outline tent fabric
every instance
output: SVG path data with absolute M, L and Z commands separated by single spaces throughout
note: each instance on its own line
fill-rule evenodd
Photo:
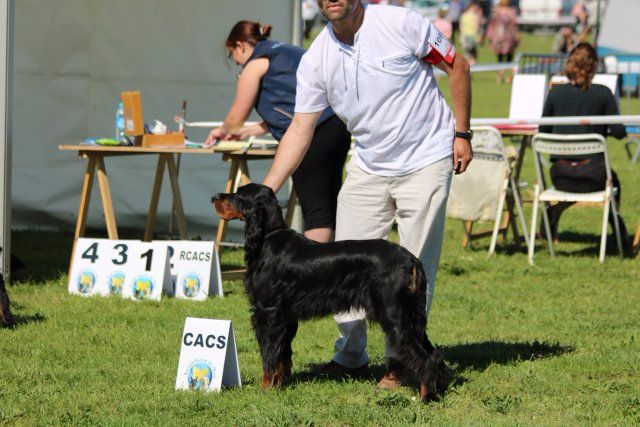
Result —
M 603 55 L 615 53 L 621 53 L 636 54 L 640 53 L 640 46 L 637 41 L 640 37 L 640 28 L 637 21 L 640 16 L 640 1 L 636 0 L 617 0 L 608 2 L 601 28 L 598 40 L 598 48 L 599 54 Z
M 38 0 L 15 1 L 13 129 L 13 228 L 71 228 L 75 225 L 86 161 L 78 158 L 71 152 L 57 150 L 58 145 L 77 143 L 88 137 L 115 137 L 115 110 L 122 91 L 137 90 L 141 92 L 145 121 L 162 120 L 175 130 L 173 118 L 180 110 L 182 100 L 187 100 L 187 119 L 192 120 L 222 120 L 233 99 L 238 71 L 234 64 L 227 62 L 223 43 L 233 23 L 242 19 L 256 20 L 273 25 L 272 39 L 290 42 L 294 18 L 292 0 L 237 0 L 233 2 L 218 0 L 57 0 L 53 2 Z M 210 195 L 224 190 L 229 166 L 218 155 L 208 156 L 182 155 L 180 177 L 183 201 L 191 234 L 212 235 L 216 221 L 210 204 Z M 106 159 L 118 227 L 144 227 L 158 156 L 134 156 Z M 170 186 L 166 176 L 159 205 L 158 228 L 167 223 L 171 202 Z M 104 227 L 101 202 L 95 181 L 88 226 Z M 258 180 L 264 177 L 270 161 L 251 161 L 252 178 Z M 207 130 L 188 130 L 187 137 L 200 142 L 206 137 Z

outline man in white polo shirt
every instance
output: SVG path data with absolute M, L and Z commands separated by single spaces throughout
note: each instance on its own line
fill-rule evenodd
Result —
M 317 0 L 321 11 L 330 22 L 318 36 L 302 59 L 298 69 L 295 115 L 292 123 L 281 141 L 276 157 L 264 183 L 277 191 L 301 161 L 310 143 L 317 118 L 328 105 L 345 123 L 356 140 L 354 153 L 347 167 L 347 177 L 338 197 L 336 240 L 386 238 L 395 220 L 398 225 L 400 243 L 420 259 L 428 275 L 427 316 L 431 305 L 442 244 L 446 205 L 452 172 L 463 173 L 472 158 L 469 123 L 471 97 L 469 67 L 466 61 L 430 22 L 413 10 L 391 6 L 363 5 L 360 0 Z M 341 335 L 336 342 L 336 354 L 324 370 L 332 376 L 357 375 L 367 369 L 366 328 L 364 313 L 354 311 L 335 316 Z M 378 385 L 382 388 L 394 388 L 399 385 L 402 368 L 394 358 L 394 349 L 387 343 L 387 372 Z M 456 119 L 438 89 L 433 73 L 432 64 L 444 71 L 449 77 Z

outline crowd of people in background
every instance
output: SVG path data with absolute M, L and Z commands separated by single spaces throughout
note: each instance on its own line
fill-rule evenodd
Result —
M 519 0 L 448 0 L 442 2 L 436 15 L 430 18 L 442 34 L 454 43 L 458 43 L 466 59 L 472 65 L 477 62 L 479 46 L 488 43 L 496 55 L 497 62 L 509 62 L 513 61 L 515 51 L 520 44 L 520 37 L 518 33 L 517 20 Z M 576 0 L 568 11 L 573 20 L 573 24 L 560 28 L 553 42 L 552 51 L 556 53 L 567 54 L 579 43 L 587 40 L 593 26 L 593 7 L 588 0 Z M 310 40 L 312 28 L 322 21 L 317 4 L 317 0 L 303 0 L 302 4 L 304 25 L 304 37 Z M 363 3 L 378 4 L 387 4 L 399 6 L 413 7 L 415 2 L 407 0 L 369 0 Z M 504 73 L 498 73 L 497 82 L 501 83 L 505 81 Z

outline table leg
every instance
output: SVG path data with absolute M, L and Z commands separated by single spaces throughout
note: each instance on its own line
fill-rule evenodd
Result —
M 87 217 L 90 204 L 91 193 L 96 166 L 96 159 L 92 156 L 88 158 L 87 170 L 84 177 L 77 222 L 74 237 L 74 241 L 84 235 Z
M 71 260 L 73 260 L 77 240 L 84 235 L 85 231 L 87 217 L 90 204 L 91 193 L 94 175 L 95 175 L 96 163 L 94 156 L 90 156 L 88 159 L 87 168 L 84 178 L 76 227 L 75 230 L 71 256 Z M 69 267 L 68 275 L 70 275 L 71 263 Z
M 184 212 L 179 183 L 177 168 L 174 157 L 171 154 L 166 156 L 166 163 L 168 167 L 169 176 L 173 194 L 173 202 L 175 209 L 178 226 L 181 239 L 185 240 L 188 239 L 187 227 Z
M 108 177 L 105 166 L 103 155 L 98 155 L 96 159 L 97 160 L 98 174 L 98 180 L 103 206 L 108 235 L 109 239 L 118 239 L 118 234 L 116 225 L 114 212 Z
M 285 218 L 285 222 L 289 228 L 290 227 L 291 227 L 293 219 L 293 215 L 295 210 L 295 208 L 297 201 L 297 195 L 294 188 L 292 188 L 291 193 L 290 193 L 288 202 L 286 215 Z
M 523 162 L 525 155 L 527 146 L 530 145 L 532 137 L 528 135 L 524 135 L 522 139 L 520 148 L 518 153 L 518 157 L 516 161 L 516 164 L 514 168 L 514 178 L 517 185 L 519 185 L 519 179 L 522 168 Z
M 240 181 L 242 185 L 245 185 L 251 182 L 251 181 L 248 168 L 247 160 L 245 159 L 240 159 L 239 161 L 240 177 Z M 234 191 L 238 189 L 234 188 Z
M 151 199 L 147 216 L 147 221 L 143 241 L 148 242 L 152 240 L 155 221 L 163 178 L 166 159 L 165 155 L 160 154 L 158 160 L 157 168 L 152 191 Z
M 507 226 L 511 225 L 512 230 L 514 238 L 514 241 L 516 249 L 520 249 L 521 238 L 518 229 L 516 221 L 516 216 L 514 211 L 515 203 L 513 196 L 507 196 L 506 200 L 507 204 L 507 210 L 506 214 L 509 219 Z
M 225 188 L 225 193 L 229 193 L 233 192 L 239 167 L 239 161 L 234 158 L 230 158 L 231 163 L 227 182 Z M 219 243 L 223 242 L 226 235 L 227 225 L 227 220 L 219 219 L 216 237 L 216 248 L 220 257 L 223 248 Z

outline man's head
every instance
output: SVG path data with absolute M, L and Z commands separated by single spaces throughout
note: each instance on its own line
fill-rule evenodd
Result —
M 361 1 L 362 0 L 317 0 L 318 6 L 323 16 L 331 22 L 338 22 L 349 18 L 357 8 Z

